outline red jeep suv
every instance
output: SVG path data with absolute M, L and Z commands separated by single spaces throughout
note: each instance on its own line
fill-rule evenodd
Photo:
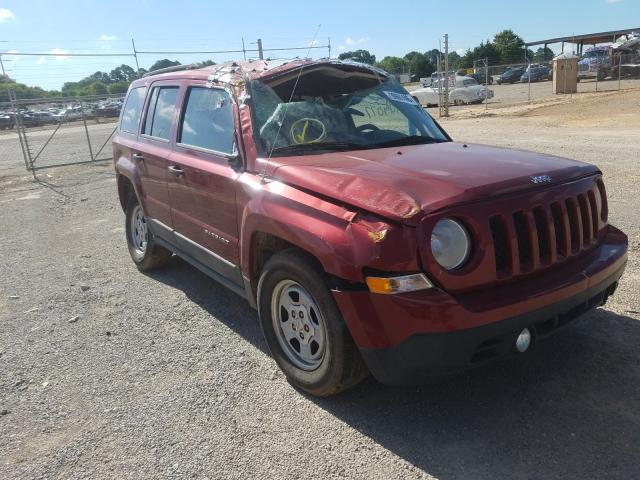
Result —
M 512 353 L 524 352 L 589 309 L 602 305 L 615 290 L 626 264 L 627 236 L 607 222 L 607 199 L 601 173 L 594 165 L 547 155 L 454 142 L 391 76 L 378 68 L 352 62 L 297 60 L 288 62 L 257 61 L 209 66 L 182 66 L 153 72 L 131 84 L 113 143 L 119 198 L 126 215 L 126 236 L 131 257 L 141 271 L 161 267 L 175 254 L 249 301 L 258 310 L 261 327 L 273 357 L 292 384 L 315 395 L 331 395 L 357 383 L 370 372 L 382 383 L 411 384 L 431 375 L 458 371 Z

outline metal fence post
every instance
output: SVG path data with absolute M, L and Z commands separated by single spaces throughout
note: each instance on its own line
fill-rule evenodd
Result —
M 618 55 L 618 90 L 622 89 L 621 88 L 621 72 L 622 56 L 622 52 L 619 52 Z
M 488 111 L 488 104 L 489 98 L 488 96 L 489 86 L 488 75 L 489 77 L 488 70 L 489 72 L 488 62 L 488 58 L 485 58 L 485 86 L 487 89 L 487 98 L 485 98 L 485 113 L 489 112 Z
M 82 119 L 86 135 L 91 162 L 95 161 L 92 150 L 91 141 L 87 125 L 86 118 L 84 110 L 84 102 L 81 102 L 81 109 Z
M 528 86 L 528 102 L 531 103 L 531 64 L 528 58 L 527 60 L 527 66 Z

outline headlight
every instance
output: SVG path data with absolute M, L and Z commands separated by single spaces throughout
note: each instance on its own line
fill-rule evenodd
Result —
M 437 262 L 445 269 L 450 270 L 457 268 L 464 264 L 469 257 L 471 248 L 470 239 L 466 230 L 460 223 L 453 219 L 445 218 L 437 222 L 432 231 L 431 238 L 431 247 L 432 253 Z

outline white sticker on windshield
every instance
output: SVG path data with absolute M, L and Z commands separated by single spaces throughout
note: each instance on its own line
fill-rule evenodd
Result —
M 395 92 L 389 91 L 384 91 L 384 94 L 391 100 L 415 105 L 417 104 L 410 94 L 403 94 Z

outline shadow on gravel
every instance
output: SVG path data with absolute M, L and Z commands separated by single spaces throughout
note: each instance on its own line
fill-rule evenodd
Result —
M 265 354 L 270 356 L 258 322 L 257 312 L 251 308 L 246 300 L 233 293 L 195 268 L 175 256 L 167 268 L 145 272 L 144 274 L 158 281 L 184 292 L 188 298 L 242 337 Z
M 640 468 L 638 449 L 640 442 L 640 321 L 599 309 L 588 314 L 566 330 L 540 344 L 529 354 L 511 357 L 502 362 L 453 377 L 446 377 L 417 388 L 397 388 L 380 385 L 370 378 L 361 385 L 339 396 L 323 399 L 308 399 L 390 451 L 440 480 L 467 478 L 474 479 L 517 478 L 532 479 L 563 478 L 636 478 Z M 181 290 L 193 301 L 260 350 L 268 354 L 257 320 L 257 314 L 246 302 L 177 258 L 171 268 L 149 273 L 152 278 Z
M 638 354 L 640 342 L 640 324 L 638 320 L 599 309 L 586 315 L 573 326 L 540 344 L 531 353 L 518 357 L 511 357 L 500 363 L 453 377 L 445 378 L 420 387 L 399 389 L 383 386 L 370 379 L 361 386 L 335 398 L 310 399 L 338 418 L 427 473 L 442 480 L 466 478 L 473 479 L 518 478 L 529 479 L 568 478 L 636 478 L 640 469 L 640 360 Z

